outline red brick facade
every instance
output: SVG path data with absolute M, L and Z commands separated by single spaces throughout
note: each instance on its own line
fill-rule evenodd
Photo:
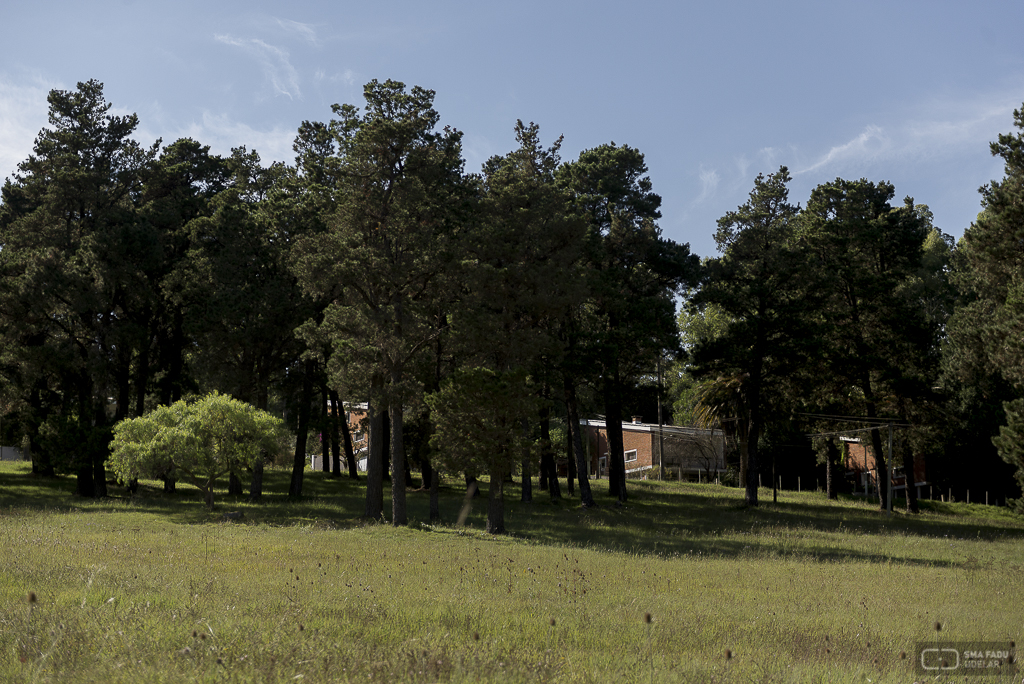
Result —
M 724 448 L 724 438 L 720 430 L 702 430 L 691 428 L 624 422 L 622 426 L 626 474 L 630 477 L 647 477 L 649 471 L 660 470 L 662 464 L 670 476 L 696 479 L 703 474 L 709 477 L 725 469 Z M 607 476 L 607 455 L 609 451 L 605 421 L 595 420 L 584 420 L 580 422 L 584 433 L 584 440 L 590 463 L 591 477 L 601 478 Z M 662 444 L 665 450 L 662 458 Z

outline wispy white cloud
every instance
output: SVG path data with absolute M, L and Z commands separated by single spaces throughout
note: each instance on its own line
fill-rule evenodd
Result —
M 219 42 L 241 49 L 257 60 L 263 68 L 263 72 L 276 94 L 284 95 L 292 99 L 301 98 L 300 79 L 298 73 L 291 63 L 289 57 L 289 53 L 283 49 L 256 38 L 245 39 L 223 34 L 219 34 L 214 37 Z
M 700 204 L 713 196 L 718 186 L 721 179 L 719 173 L 715 169 L 708 170 L 701 166 L 699 172 L 699 176 L 701 187 L 701 194 L 694 200 L 694 204 Z
M 276 23 L 287 32 L 299 35 L 303 39 L 315 46 L 320 47 L 315 28 L 313 25 L 285 19 L 275 18 Z
M 803 164 L 797 163 L 797 175 L 826 169 L 838 170 L 869 166 L 884 162 L 888 164 L 906 162 L 920 163 L 929 159 L 963 154 L 966 149 L 987 150 L 988 143 L 1011 125 L 1013 108 L 1018 105 L 1019 94 L 1000 94 L 976 101 L 933 102 L 921 107 L 928 115 L 892 120 L 883 125 L 869 124 L 855 137 L 832 147 L 826 152 Z
M 859 161 L 874 161 L 891 153 L 892 149 L 892 142 L 879 126 L 869 125 L 861 133 L 851 140 L 835 146 L 810 165 L 797 173 L 805 173 L 812 172 L 827 166 L 831 166 L 854 160 Z
M 32 150 L 36 135 L 48 124 L 48 109 L 47 96 L 50 90 L 62 86 L 34 79 L 27 84 L 17 83 L 4 76 L 0 76 L 0 180 L 11 176 L 16 172 L 18 164 L 26 159 Z

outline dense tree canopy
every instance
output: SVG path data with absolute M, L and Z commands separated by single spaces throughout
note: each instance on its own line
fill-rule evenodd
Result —
M 723 427 L 738 444 L 745 502 L 756 506 L 758 475 L 768 465 L 814 457 L 800 433 L 823 431 L 829 417 L 897 423 L 910 511 L 915 458 L 927 458 L 930 481 L 958 487 L 953 468 L 971 452 L 985 478 L 1009 479 L 995 452 L 1024 480 L 1019 444 L 1024 387 L 1024 110 L 1014 113 L 1018 132 L 1001 136 L 991 150 L 1005 161 L 1005 177 L 982 188 L 981 213 L 958 245 L 933 225 L 931 211 L 909 198 L 894 207 L 895 187 L 888 182 L 836 179 L 814 188 L 803 208 L 790 202 L 788 169 L 756 176 L 749 200 L 717 222 L 718 256 L 703 261 L 659 231 L 660 203 L 641 151 L 626 145 L 598 145 L 563 163 L 559 140 L 545 148 L 537 124 L 515 124 L 516 150 L 490 158 L 476 174 L 465 171 L 460 132 L 442 125 L 432 91 L 392 81 L 367 83 L 363 107 L 335 105 L 329 122 L 303 122 L 296 131 L 294 164 L 262 164 L 258 152 L 241 147 L 222 158 L 191 138 L 145 147 L 135 141 L 136 116 L 112 116 L 99 82 L 49 93 L 50 122 L 0 194 L 0 393 L 5 409 L 4 438 L 25 444 L 38 474 L 75 473 L 80 496 L 103 496 L 108 464 L 127 482 L 142 475 L 191 479 L 210 496 L 213 479 L 228 474 L 234 494 L 250 471 L 252 499 L 261 493 L 263 454 L 279 436 L 278 415 L 293 434 L 291 496 L 300 496 L 310 443 L 338 444 L 344 406 L 368 402 L 370 439 L 365 516 L 384 519 L 384 480 L 391 473 L 391 523 L 406 524 L 410 461 L 419 465 L 436 498 L 437 474 L 490 477 L 489 530 L 504 530 L 502 500 L 509 478 L 519 477 L 523 502 L 531 501 L 533 472 L 539 460 L 542 483 L 560 496 L 550 423 L 564 420 L 570 491 L 590 507 L 591 458 L 583 446 L 580 417 L 602 416 L 608 427 L 609 495 L 627 500 L 621 417 L 666 404 L 657 380 L 668 358 L 676 421 Z M 236 432 L 185 438 L 182 426 L 217 422 L 191 416 L 216 404 Z M 841 455 L 834 434 L 813 446 L 825 458 L 830 494 L 835 494 Z M 889 474 L 879 431 L 870 435 L 883 483 Z M 268 415 L 237 407 L 235 400 L 254 404 Z M 1000 492 L 1013 496 L 1020 490 L 1009 481 Z

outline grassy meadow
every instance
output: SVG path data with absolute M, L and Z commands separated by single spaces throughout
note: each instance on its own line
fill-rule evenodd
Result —
M 362 521 L 363 484 L 307 471 L 302 500 L 287 500 L 288 472 L 268 470 L 263 503 L 255 505 L 217 491 L 217 511 L 206 511 L 199 491 L 180 483 L 178 493 L 165 496 L 156 483 L 144 482 L 134 499 L 113 485 L 110 498 L 96 501 L 74 498 L 72 478 L 34 479 L 25 463 L 0 463 L 0 681 L 9 682 L 777 682 L 922 682 L 910 663 L 915 642 L 934 640 L 1020 640 L 1024 627 L 1024 520 L 993 506 L 924 502 L 928 509 L 918 516 L 886 515 L 862 500 L 827 501 L 820 492 L 782 492 L 776 505 L 766 489 L 762 508 L 744 509 L 740 490 L 709 484 L 630 482 L 630 503 L 620 508 L 603 496 L 605 482 L 594 483 L 600 507 L 585 511 L 569 500 L 553 503 L 541 492 L 532 504 L 520 504 L 518 484 L 507 487 L 506 521 L 512 535 L 494 538 L 483 533 L 486 500 L 476 499 L 465 527 L 454 527 L 465 493 L 461 482 L 449 481 L 442 492 L 443 525 L 427 525 L 427 493 L 409 492 L 410 526 L 399 528 Z M 243 513 L 239 520 L 224 520 L 227 511 Z

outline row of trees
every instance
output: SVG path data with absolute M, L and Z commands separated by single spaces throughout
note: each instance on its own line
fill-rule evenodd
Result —
M 1018 495 L 1008 476 L 1015 470 L 1018 485 L 1024 485 L 1024 453 L 1021 449 L 1024 373 L 1022 288 L 1024 223 L 1024 134 L 1001 135 L 991 151 L 1006 161 L 1006 177 L 982 188 L 982 211 L 958 245 L 934 226 L 929 208 L 906 197 L 902 206 L 890 205 L 896 191 L 890 183 L 837 179 L 814 188 L 804 208 L 788 202 L 788 169 L 757 178 L 747 203 L 719 219 L 716 240 L 722 256 L 706 261 L 702 283 L 679 318 L 688 360 L 677 367 L 675 386 L 677 409 L 697 422 L 721 421 L 736 434 L 742 450 L 741 478 L 747 503 L 757 505 L 758 470 L 768 470 L 760 455 L 768 433 L 784 439 L 797 431 L 822 434 L 814 443 L 825 466 L 829 495 L 835 497 L 840 433 L 874 425 L 869 434 L 881 484 L 889 478 L 882 424 L 892 422 L 899 428 L 897 448 L 907 480 L 906 507 L 917 512 L 913 459 L 926 459 L 930 481 Z M 885 486 L 878 488 L 880 506 L 887 507 Z M 1024 130 L 1022 112 L 1015 112 L 1017 127 Z
M 291 495 L 301 495 L 309 434 L 321 433 L 338 454 L 340 399 L 370 402 L 370 444 L 366 516 L 383 517 L 385 472 L 391 471 L 391 521 L 406 523 L 406 478 L 410 456 L 421 465 L 436 494 L 436 470 L 491 473 L 489 530 L 503 530 L 503 482 L 519 466 L 527 483 L 538 450 L 543 482 L 558 492 L 549 427 L 553 414 L 566 413 L 583 504 L 593 505 L 579 431 L 579 395 L 594 401 L 617 427 L 630 389 L 675 342 L 674 296 L 697 281 L 699 264 L 686 247 L 663 238 L 656 224 L 660 209 L 640 151 L 611 143 L 583 152 L 577 161 L 562 163 L 557 142 L 545 148 L 536 125 L 516 124 L 517 149 L 489 160 L 478 174 L 465 172 L 459 131 L 440 127 L 431 91 L 390 81 L 365 86 L 365 107 L 335 106 L 329 122 L 303 122 L 295 138 L 295 164 L 262 165 L 257 154 L 240 147 L 225 159 L 190 138 L 144 148 L 132 138 L 138 119 L 110 115 L 100 82 L 90 81 L 71 91 L 51 91 L 49 126 L 40 132 L 32 154 L 3 186 L 0 213 L 0 364 L 7 434 L 22 434 L 37 473 L 74 472 L 82 496 L 103 495 L 112 425 L 194 395 L 215 390 L 287 417 L 296 435 Z M 611 495 L 626 499 L 621 432 L 612 429 Z M 262 459 L 251 472 L 251 497 L 262 492 Z M 233 472 L 231 488 L 241 491 L 241 472 Z M 348 448 L 349 473 L 355 477 L 354 457 Z
M 675 356 L 675 423 L 722 424 L 738 438 L 747 502 L 757 505 L 757 472 L 790 453 L 806 432 L 834 433 L 860 425 L 834 416 L 901 424 L 897 446 L 910 475 L 914 456 L 928 456 L 931 479 L 972 453 L 978 478 L 1009 477 L 985 459 L 1000 424 L 999 453 L 1020 471 L 1022 295 L 1020 253 L 1022 170 L 1021 134 L 1001 136 L 992 151 L 1006 159 L 1006 178 L 982 188 L 982 213 L 959 245 L 935 228 L 925 204 L 892 205 L 892 184 L 838 179 L 815 188 L 804 208 L 788 202 L 788 170 L 757 178 L 748 202 L 718 221 L 719 257 L 703 262 L 658 231 L 659 204 L 640 151 L 612 143 L 584 151 L 575 162 L 559 159 L 560 139 L 545 147 L 537 125 L 516 123 L 517 148 L 467 173 L 457 130 L 440 127 L 431 91 L 390 81 L 365 86 L 365 106 L 336 105 L 328 122 L 302 122 L 294 141 L 295 163 L 263 165 L 257 154 L 242 147 L 222 158 L 192 139 L 143 147 L 133 139 L 137 118 L 111 116 L 99 82 L 49 94 L 50 119 L 29 157 L 3 186 L 0 210 L 0 373 L 7 439 L 22 435 L 37 473 L 75 472 L 81 496 L 102 495 L 113 425 L 214 390 L 285 417 L 295 437 L 290 494 L 300 497 L 310 434 L 333 452 L 334 474 L 341 476 L 341 447 L 351 476 L 357 472 L 340 400 L 370 402 L 366 517 L 383 518 L 388 472 L 392 523 L 404 524 L 410 463 L 420 465 L 436 511 L 438 471 L 490 474 L 489 530 L 502 531 L 504 482 L 519 470 L 524 501 L 532 498 L 532 470 L 539 464 L 541 485 L 560 497 L 551 423 L 562 420 L 582 504 L 594 505 L 578 421 L 581 411 L 603 413 L 609 427 L 609 495 L 627 500 L 621 417 L 642 411 L 639 386 L 657 387 L 656 369 Z M 832 495 L 839 448 L 834 434 L 816 440 Z M 261 495 L 263 458 L 251 465 L 250 497 Z M 234 470 L 230 487 L 241 494 L 243 472 Z M 876 455 L 885 452 L 877 429 L 870 436 Z M 688 300 L 675 328 L 675 297 Z

